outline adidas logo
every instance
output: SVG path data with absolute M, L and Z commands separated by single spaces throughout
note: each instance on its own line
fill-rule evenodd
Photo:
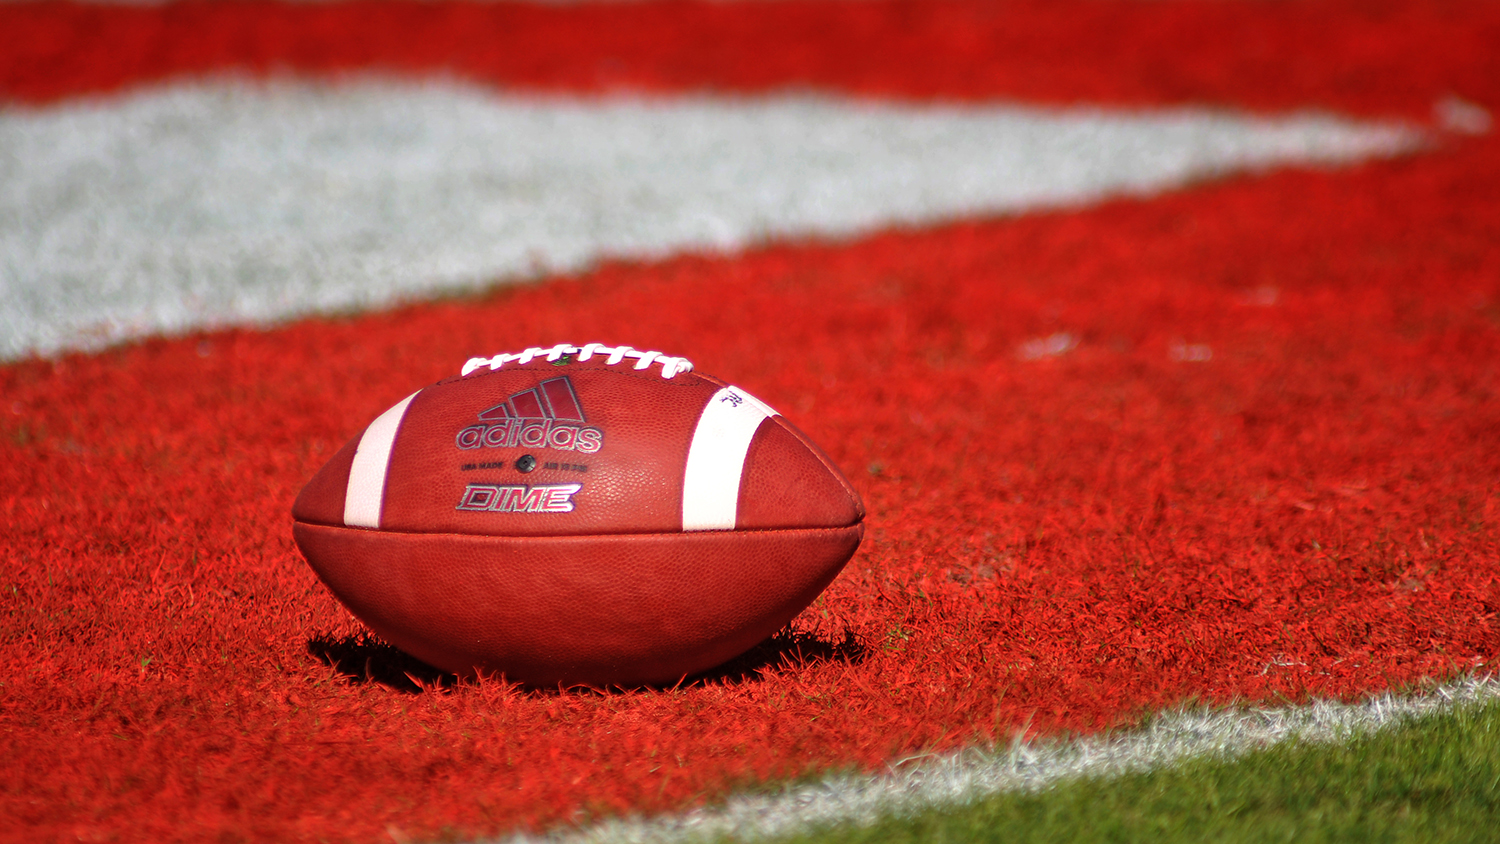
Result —
M 459 449 L 468 450 L 480 448 L 546 448 L 590 454 L 601 450 L 604 435 L 600 428 L 585 426 L 586 418 L 576 392 L 568 376 L 546 380 L 533 388 L 512 395 L 505 401 L 478 414 L 481 423 L 464 428 L 457 434 L 456 444 Z

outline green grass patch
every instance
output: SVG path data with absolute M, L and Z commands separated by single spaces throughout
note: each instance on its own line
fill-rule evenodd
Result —
M 1134 842 L 1459 842 L 1500 840 L 1500 704 L 1471 705 L 1342 742 L 1324 744 L 1289 742 L 1230 760 L 1201 758 L 1158 770 L 1130 775 L 1069 780 L 1039 792 L 999 794 L 968 806 L 927 810 L 910 817 L 890 817 L 873 826 L 824 829 L 791 839 L 798 842 Z

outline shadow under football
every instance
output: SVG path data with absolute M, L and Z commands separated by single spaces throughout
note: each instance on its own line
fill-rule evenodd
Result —
M 368 632 L 341 636 L 315 635 L 307 641 L 307 652 L 348 681 L 357 684 L 376 683 L 396 691 L 412 694 L 451 689 L 467 681 L 458 675 L 436 668 L 401 651 Z M 858 664 L 867 657 L 867 649 L 847 627 L 839 639 L 826 638 L 813 634 L 784 627 L 745 653 L 711 670 L 685 678 L 678 684 L 654 686 L 647 688 L 679 688 L 712 685 L 735 685 L 760 679 L 769 669 L 791 669 L 827 661 Z M 560 691 L 610 693 L 630 690 L 574 687 L 567 689 L 529 689 L 533 692 L 555 693 Z

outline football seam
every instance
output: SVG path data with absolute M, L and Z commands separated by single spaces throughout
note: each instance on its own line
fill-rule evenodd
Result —
M 726 534 L 756 534 L 829 532 L 846 531 L 854 527 L 864 527 L 863 513 L 860 519 L 846 525 L 796 528 L 752 528 L 724 530 L 669 531 L 562 534 L 478 534 L 447 531 L 437 532 L 363 528 L 341 524 L 331 524 L 294 519 L 293 524 L 375 534 L 435 537 L 457 537 L 479 539 L 533 540 L 570 540 L 611 537 L 648 537 L 719 536 Z

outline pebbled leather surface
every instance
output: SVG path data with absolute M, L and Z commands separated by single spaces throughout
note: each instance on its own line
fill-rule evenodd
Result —
M 379 531 L 342 526 L 345 492 L 358 435 L 319 471 L 294 503 L 294 536 L 309 564 L 352 612 L 391 644 L 440 668 L 464 674 L 486 670 L 533 686 L 664 684 L 712 667 L 751 648 L 802 610 L 841 570 L 862 539 L 864 510 L 848 481 L 821 451 L 781 417 L 768 418 L 755 432 L 741 472 L 735 531 L 682 532 L 682 493 L 687 453 L 703 407 L 724 383 L 692 372 L 663 380 L 656 368 L 640 371 L 595 361 L 555 366 L 540 360 L 434 384 L 413 398 L 392 443 Z M 474 511 L 457 507 L 472 484 L 535 488 L 577 483 L 570 512 Z M 504 422 L 500 404 L 528 419 L 593 431 L 598 450 L 567 448 L 581 437 L 530 447 L 461 439 L 462 432 Z M 536 459 L 529 473 L 516 466 L 523 454 Z M 555 383 L 566 376 L 571 392 Z
M 548 537 L 506 537 L 377 531 L 296 522 L 294 539 L 323 581 L 363 621 L 393 645 L 440 668 L 465 675 L 480 670 L 533 686 L 665 684 L 717 665 L 749 649 L 795 616 L 827 586 L 854 553 L 863 534 L 863 525 L 816 529 Z
M 757 431 L 746 456 L 737 507 L 736 529 L 770 529 L 797 526 L 844 526 L 861 522 L 865 514 L 862 502 L 845 477 L 825 454 L 781 416 L 766 419 Z
M 691 372 L 664 380 L 655 368 L 637 372 L 628 365 L 608 366 L 593 361 L 560 366 L 539 362 L 447 381 L 424 390 L 411 405 L 393 446 L 381 528 L 396 531 L 506 536 L 535 536 L 665 532 L 681 529 L 682 475 L 691 436 L 702 408 L 721 385 Z M 599 429 L 603 443 L 596 453 L 541 447 L 484 447 L 467 450 L 457 448 L 454 438 L 466 427 L 480 423 L 478 414 L 517 394 L 561 375 L 570 378 L 586 419 L 582 427 Z M 530 486 L 580 483 L 571 513 L 468 512 L 455 509 L 469 483 Z M 526 474 L 514 465 L 525 454 L 536 458 L 539 468 Z
M 627 364 L 608 366 L 599 359 L 557 367 L 544 361 L 444 381 L 423 390 L 410 404 L 392 446 L 380 528 L 391 531 L 506 536 L 541 536 L 671 532 L 681 530 L 683 474 L 692 435 L 703 407 L 724 382 L 692 372 L 663 380 L 657 367 L 638 372 Z M 752 444 L 741 479 L 739 528 L 783 528 L 845 526 L 863 519 L 863 506 L 845 478 L 826 456 L 779 416 L 765 422 Z M 461 449 L 456 440 L 464 429 L 488 423 L 479 414 L 561 375 L 570 380 L 586 420 L 559 424 L 597 429 L 602 444 L 595 453 L 549 447 L 495 446 Z M 469 484 L 544 486 L 579 484 L 570 513 L 479 512 L 457 509 Z M 357 435 L 308 483 L 293 508 L 295 519 L 312 524 L 342 525 L 344 494 Z M 538 462 L 533 472 L 518 471 L 516 461 L 527 454 Z
M 293 505 L 293 516 L 295 520 L 319 524 L 342 525 L 344 513 L 347 485 L 351 467 L 360 438 L 357 434 L 353 439 L 346 443 L 308 483 L 299 494 Z

